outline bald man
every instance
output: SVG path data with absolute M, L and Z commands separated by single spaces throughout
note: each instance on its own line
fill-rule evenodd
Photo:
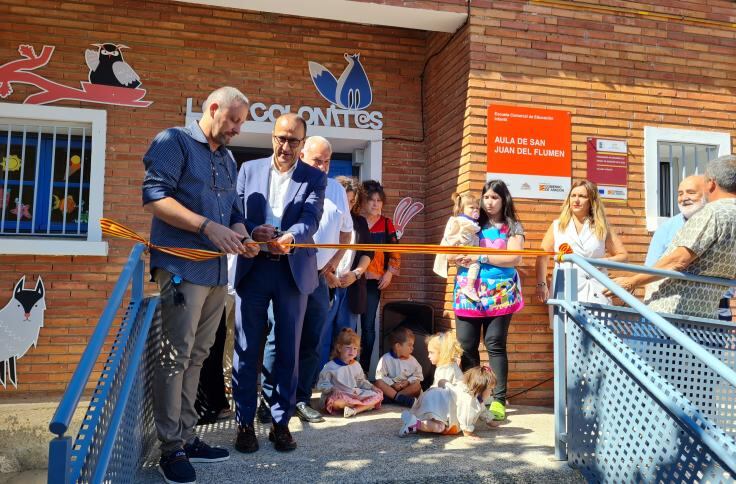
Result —
M 685 223 L 691 217 L 705 205 L 706 201 L 704 194 L 705 178 L 701 175 L 691 175 L 682 180 L 678 187 L 678 195 L 677 202 L 680 213 L 670 218 L 655 231 L 650 244 L 645 262 L 645 265 L 651 267 L 659 260 L 664 253 L 667 247 L 675 235 Z

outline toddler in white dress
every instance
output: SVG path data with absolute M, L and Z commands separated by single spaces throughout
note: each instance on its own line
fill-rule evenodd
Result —
M 332 414 L 339 410 L 343 410 L 343 416 L 348 418 L 365 411 L 380 407 L 383 397 L 383 393 L 368 381 L 360 365 L 356 360 L 360 346 L 360 338 L 351 328 L 344 328 L 336 338 L 331 360 L 326 363 L 319 376 L 317 387 L 322 393 L 321 403 L 326 412 Z
M 432 364 L 436 366 L 432 387 L 438 387 L 442 381 L 454 384 L 462 381 L 463 375 L 458 363 L 458 361 L 462 354 L 462 349 L 455 336 L 454 332 L 448 331 L 434 334 L 427 340 L 428 358 Z
M 444 386 L 430 388 L 420 396 L 416 404 L 411 410 L 402 412 L 402 427 L 398 435 L 403 437 L 418 431 L 448 435 L 454 435 L 462 432 L 465 437 L 478 437 L 475 433 L 475 426 L 478 420 L 482 420 L 490 427 L 497 427 L 500 423 L 495 421 L 493 416 L 483 404 L 491 395 L 496 382 L 495 376 L 489 366 L 470 368 L 463 376 L 463 381 L 454 384 L 445 382 L 440 383 Z
M 424 378 L 422 368 L 418 361 L 412 355 L 415 339 L 414 333 L 408 328 L 401 326 L 390 332 L 391 350 L 380 358 L 376 370 L 376 386 L 383 392 L 385 401 L 396 403 L 403 406 L 412 407 L 416 398 L 421 392 L 421 382 Z

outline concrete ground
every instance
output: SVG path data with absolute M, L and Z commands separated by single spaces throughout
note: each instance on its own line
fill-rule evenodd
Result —
M 231 451 L 231 460 L 218 464 L 195 464 L 199 483 L 280 482 L 425 482 L 522 483 L 543 481 L 547 483 L 585 482 L 579 473 L 553 458 L 553 416 L 550 408 L 511 406 L 508 410 L 508 421 L 496 430 L 479 425 L 480 440 L 425 434 L 399 438 L 397 433 L 401 425 L 399 407 L 388 405 L 377 411 L 365 413 L 351 419 L 328 416 L 323 424 L 304 424 L 295 417 L 289 425 L 299 445 L 298 449 L 289 453 L 277 453 L 267 439 L 268 427 L 257 425 L 256 429 L 261 449 L 250 455 L 237 453 L 232 446 L 236 432 L 234 420 L 225 421 L 199 428 L 200 436 L 209 443 L 226 447 Z M 51 437 L 47 426 L 58 402 L 42 403 L 3 403 L 0 407 L 0 484 L 41 484 L 46 482 L 48 443 Z M 157 471 L 158 453 L 155 449 L 134 481 L 142 483 L 163 483 Z M 75 434 L 87 405 L 81 404 L 75 416 L 70 434 Z
M 304 482 L 438 482 L 529 483 L 534 482 L 557 483 L 584 482 L 583 476 L 563 463 L 553 459 L 553 414 L 549 408 L 515 406 L 508 409 L 508 421 L 497 429 L 478 427 L 480 439 L 422 434 L 399 439 L 397 433 L 401 425 L 399 407 L 385 406 L 380 410 L 359 415 L 350 419 L 328 416 L 323 424 L 304 424 L 296 418 L 292 419 L 290 428 L 299 446 L 297 450 L 287 453 L 276 453 L 268 439 L 268 427 L 255 424 L 261 450 L 253 454 L 240 454 L 232 448 L 236 432 L 233 420 L 200 427 L 200 436 L 210 444 L 227 447 L 232 454 L 229 461 L 217 464 L 194 464 L 200 483 L 277 482 L 281 483 Z M 158 452 L 154 451 L 134 481 L 142 483 L 163 483 L 157 471 Z
M 58 406 L 58 402 L 28 402 L 20 400 L 0 403 L 0 483 L 8 482 L 11 478 L 16 478 L 19 471 L 45 470 L 48 463 L 48 448 L 49 442 L 53 436 L 48 429 L 49 423 Z M 73 417 L 68 435 L 76 436 L 89 402 L 81 402 Z

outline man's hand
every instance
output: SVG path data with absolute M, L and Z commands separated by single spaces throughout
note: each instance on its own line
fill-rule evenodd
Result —
M 612 280 L 615 283 L 621 287 L 628 292 L 632 292 L 636 287 L 631 277 L 619 277 Z M 604 297 L 611 297 L 615 295 L 609 290 L 605 289 L 603 293 Z
M 293 235 L 289 233 L 285 233 L 276 239 L 268 242 L 268 247 L 271 253 L 277 255 L 284 255 L 289 252 L 289 248 L 284 245 L 293 243 L 295 239 Z
M 335 272 L 324 272 L 323 274 L 326 280 L 327 284 L 329 288 L 333 288 L 340 287 L 340 281 L 334 273 Z
M 251 258 L 256 256 L 260 251 L 260 245 L 255 243 L 252 238 L 247 238 L 243 243 L 245 250 L 239 254 L 247 258 Z
M 328 261 L 326 265 L 324 266 L 320 272 L 324 274 L 328 272 L 333 273 L 333 275 L 336 271 L 336 264 L 332 263 L 332 261 Z
M 348 271 L 339 278 L 340 288 L 346 288 L 355 283 L 358 279 L 356 275 L 353 271 Z
M 239 254 L 247 258 L 251 258 L 256 256 L 260 250 L 260 246 L 254 243 L 253 239 L 249 236 L 245 227 L 243 223 L 235 223 L 230 228 L 241 236 L 241 242 L 244 248 L 244 250 Z
M 241 244 L 242 235 L 229 228 L 215 222 L 210 221 L 205 227 L 204 234 L 220 251 L 230 254 L 239 254 L 245 251 L 245 247 Z
M 264 224 L 254 228 L 252 232 L 251 237 L 256 241 L 261 242 L 265 242 L 269 241 L 274 238 L 276 230 L 274 226 L 268 224 Z

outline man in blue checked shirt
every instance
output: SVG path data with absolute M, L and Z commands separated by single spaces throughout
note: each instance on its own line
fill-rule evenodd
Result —
M 146 172 L 142 188 L 144 209 L 152 214 L 151 242 L 158 245 L 213 250 L 253 258 L 259 251 L 258 245 L 243 245 L 251 241 L 236 191 L 236 165 L 231 153 L 225 147 L 239 131 L 249 111 L 249 101 L 240 91 L 232 87 L 223 87 L 212 92 L 204 103 L 202 118 L 185 128 L 170 128 L 158 134 L 144 156 Z M 198 417 L 194 406 L 202 364 L 213 344 L 217 328 L 224 309 L 227 279 L 227 262 L 225 256 L 201 262 L 191 261 L 153 250 L 149 266 L 161 292 L 162 343 L 161 359 L 154 372 L 154 418 L 161 449 L 159 470 L 167 483 L 188 483 L 197 481 L 192 463 L 225 461 L 230 457 L 227 450 L 210 446 L 196 437 L 194 430 Z

